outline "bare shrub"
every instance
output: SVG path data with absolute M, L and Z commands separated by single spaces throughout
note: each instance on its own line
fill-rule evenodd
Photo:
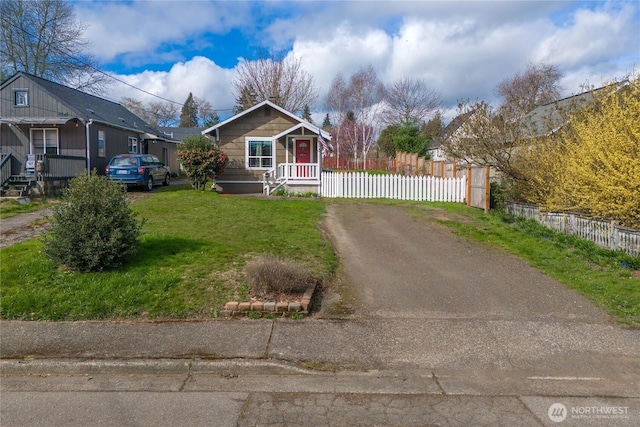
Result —
M 250 288 L 255 294 L 264 297 L 272 295 L 275 293 L 303 293 L 312 279 L 302 266 L 291 260 L 286 259 L 282 259 L 272 255 L 263 255 L 255 258 L 248 262 L 245 268 L 245 272 L 247 277 Z

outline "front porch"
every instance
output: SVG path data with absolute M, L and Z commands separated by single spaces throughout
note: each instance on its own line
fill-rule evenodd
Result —
M 263 186 L 263 194 L 268 195 L 281 188 L 291 192 L 295 192 L 304 193 L 308 192 L 319 193 L 320 189 L 321 169 L 321 165 L 314 163 L 281 163 L 275 168 L 264 173 Z
M 23 168 L 21 167 L 22 163 L 17 161 L 11 153 L 0 153 L 0 196 L 5 196 L 9 193 L 14 193 L 18 197 L 23 197 L 29 194 L 33 189 L 42 194 L 54 192 L 56 188 L 64 188 L 69 180 L 81 173 L 86 173 L 86 159 L 82 157 L 63 155 L 39 154 L 28 155 Z

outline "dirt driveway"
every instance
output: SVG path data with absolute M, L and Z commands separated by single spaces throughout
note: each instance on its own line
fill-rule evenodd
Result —
M 350 204 L 329 204 L 325 226 L 330 234 L 343 265 L 348 285 L 355 289 L 357 314 L 381 317 L 415 317 L 426 318 L 576 321 L 600 323 L 609 319 L 606 314 L 576 292 L 543 275 L 520 259 L 485 245 L 456 236 L 446 228 L 427 218 L 416 218 L 404 207 L 362 203 Z

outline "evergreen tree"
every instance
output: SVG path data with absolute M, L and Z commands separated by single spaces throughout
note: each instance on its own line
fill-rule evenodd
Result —
M 198 108 L 197 104 L 194 99 L 192 93 L 190 92 L 182 108 L 180 118 L 180 127 L 198 127 Z
M 332 129 L 332 125 L 330 119 L 329 114 L 327 113 L 322 124 L 322 129 L 326 131 L 330 131 Z
M 233 110 L 233 115 L 238 114 L 243 111 L 250 108 L 258 103 L 257 100 L 256 95 L 252 87 L 253 86 L 245 86 L 236 100 L 236 105 Z
M 302 117 L 302 119 L 312 124 L 313 124 L 313 121 L 311 117 L 310 109 L 308 105 L 309 104 L 305 104 L 303 108 Z

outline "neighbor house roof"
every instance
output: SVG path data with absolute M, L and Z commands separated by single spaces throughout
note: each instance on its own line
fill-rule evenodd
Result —
M 118 103 L 65 86 L 24 72 L 19 72 L 2 84 L 2 88 L 20 77 L 30 80 L 68 108 L 69 111 L 58 113 L 50 117 L 43 117 L 41 123 L 56 123 L 65 122 L 75 117 L 84 122 L 91 120 L 117 127 L 143 133 L 158 135 L 161 139 L 165 139 L 162 133 L 152 127 L 142 119 Z M 26 117 L 21 119 L 20 123 L 31 123 L 35 119 Z M 14 121 L 21 118 L 13 117 Z M 1 119 L 8 122 L 7 118 Z
M 329 133 L 299 117 L 268 100 L 266 100 L 225 120 L 213 126 L 202 131 L 203 134 L 207 134 L 232 122 L 237 120 L 266 105 L 297 121 L 310 131 L 317 134 L 321 133 L 323 138 L 330 140 L 331 136 Z M 285 133 L 288 133 L 295 129 L 291 129 Z
M 539 106 L 524 116 L 521 122 L 523 130 L 531 137 L 543 136 L 551 134 L 565 125 L 569 120 L 569 115 L 583 109 L 594 101 L 597 94 L 603 90 L 613 85 L 617 90 L 629 83 L 626 81 L 616 83 L 571 96 L 546 104 Z
M 164 135 L 169 138 L 179 141 L 182 141 L 185 137 L 190 136 L 197 135 L 201 135 L 206 128 L 202 127 L 158 127 L 157 129 Z
M 456 133 L 467 121 L 474 111 L 469 111 L 455 117 L 430 143 L 428 148 L 430 150 L 439 148 L 445 141 Z

